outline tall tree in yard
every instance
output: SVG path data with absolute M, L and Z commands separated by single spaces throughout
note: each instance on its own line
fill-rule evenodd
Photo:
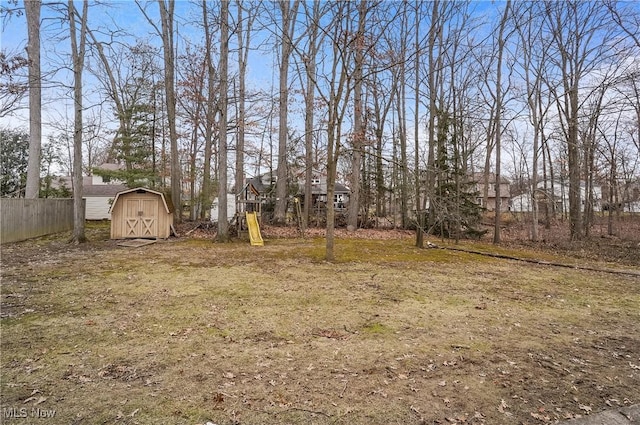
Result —
M 318 53 L 319 45 L 319 22 L 321 14 L 319 2 L 303 2 L 303 6 L 306 12 L 308 35 L 308 46 L 303 59 L 305 69 L 306 81 L 304 93 L 305 107 L 305 130 L 304 134 L 305 144 L 305 178 L 304 195 L 303 218 L 303 229 L 307 227 L 312 205 L 313 154 L 314 126 L 314 110 L 316 75 L 317 71 L 316 66 L 316 57 Z
M 83 202 L 83 172 L 82 168 L 83 118 L 83 93 L 82 76 L 84 67 L 87 31 L 88 0 L 83 0 L 83 8 L 80 16 L 77 11 L 72 0 L 68 0 L 68 11 L 70 30 L 71 49 L 73 66 L 74 86 L 73 94 L 74 102 L 74 134 L 73 187 L 74 209 L 74 226 L 72 238 L 72 242 L 81 243 L 86 241 L 85 230 L 85 214 Z M 80 32 L 78 35 L 76 27 L 80 23 Z
M 397 121 L 398 128 L 395 136 L 399 142 L 400 154 L 399 166 L 400 176 L 399 182 L 400 190 L 400 204 L 401 228 L 407 228 L 409 219 L 408 214 L 409 193 L 408 186 L 408 173 L 407 136 L 406 101 L 406 85 L 407 65 L 403 58 L 408 56 L 409 41 L 408 14 L 408 4 L 404 2 L 400 19 L 399 40 L 398 53 L 401 59 L 397 61 L 392 72 L 395 72 L 395 83 L 394 87 L 395 93 Z
M 417 225 L 416 240 L 416 246 L 422 248 L 424 244 L 423 225 L 424 227 L 421 198 L 421 180 L 420 159 L 419 127 L 420 123 L 420 112 L 419 110 L 420 104 L 420 30 L 421 10 L 420 3 L 414 5 L 414 51 L 415 56 L 414 61 L 414 78 L 415 76 L 414 93 L 414 174 L 415 196 L 415 205 Z
M 386 196 L 388 189 L 385 181 L 384 162 L 384 140 L 385 128 L 388 124 L 387 118 L 392 107 L 395 103 L 395 88 L 396 81 L 395 74 L 389 71 L 396 60 L 392 55 L 384 55 L 379 53 L 386 51 L 392 52 L 396 44 L 392 36 L 394 31 L 387 31 L 385 35 L 381 37 L 381 43 L 376 43 L 374 55 L 377 63 L 383 71 L 372 73 L 365 81 L 367 92 L 371 93 L 372 110 L 371 116 L 374 138 L 373 154 L 375 158 L 375 178 L 375 193 L 376 217 L 384 217 L 387 213 L 387 205 Z
M 598 2 L 583 2 L 575 0 L 568 0 L 563 2 L 545 1 L 545 26 L 553 38 L 553 42 L 548 64 L 553 66 L 559 71 L 561 90 L 554 93 L 567 153 L 567 165 L 569 176 L 569 222 L 570 236 L 572 240 L 581 240 L 584 236 L 581 196 L 581 159 L 578 123 L 581 111 L 580 95 L 584 88 L 583 84 L 588 74 L 609 59 L 612 55 L 610 34 L 607 30 L 606 8 Z
M 428 145 L 426 179 L 425 183 L 427 200 L 429 205 L 429 223 L 435 223 L 436 219 L 436 206 L 431 199 L 435 195 L 435 191 L 437 176 L 436 165 L 436 147 L 437 143 L 436 134 L 436 128 L 437 118 L 439 113 L 437 104 L 438 98 L 438 89 L 443 67 L 442 63 L 443 55 L 438 54 L 442 47 L 444 21 L 446 18 L 447 5 L 438 0 L 434 0 L 432 4 L 429 29 L 428 33 L 427 58 L 427 87 L 429 103 L 428 108 L 429 119 L 428 128 Z
M 40 52 L 40 22 L 41 0 L 32 0 L 30 1 L 25 1 L 25 11 L 27 23 L 28 37 L 27 51 L 29 63 L 28 67 L 29 101 L 29 125 L 30 129 L 29 134 L 29 151 L 25 197 L 30 199 L 38 198 L 40 187 L 40 161 L 42 126 L 42 122 L 41 118 L 42 110 L 41 92 L 42 86 Z
M 352 138 L 353 152 L 352 156 L 353 160 L 351 174 L 351 189 L 347 222 L 349 226 L 355 229 L 358 227 L 358 220 L 360 205 L 360 176 L 365 138 L 364 113 L 363 90 L 363 73 L 365 45 L 365 24 L 367 21 L 367 0 L 361 0 L 358 6 L 358 26 L 354 45 L 355 51 L 354 69 L 353 73 L 354 83 L 353 97 L 354 105 L 354 125 Z
M 175 0 L 157 0 L 159 8 L 161 25 L 159 29 L 156 23 L 147 13 L 144 6 L 140 4 L 139 0 L 135 1 L 149 23 L 161 37 L 163 46 L 164 76 L 165 97 L 170 144 L 171 158 L 170 157 L 171 191 L 172 202 L 175 208 L 174 218 L 174 222 L 178 223 L 181 222 L 182 207 L 181 194 L 181 172 L 178 145 L 178 137 L 176 125 L 176 101 L 175 78 L 175 67 L 176 63 L 175 54 L 174 31 Z
M 531 200 L 531 240 L 538 241 L 538 225 L 539 207 L 536 199 L 543 128 L 544 121 L 548 111 L 548 104 L 543 103 L 542 86 L 544 78 L 546 55 L 546 45 L 549 41 L 542 37 L 540 22 L 540 16 L 534 3 L 519 3 L 514 9 L 515 29 L 520 39 L 520 56 L 524 82 L 526 86 L 527 96 L 528 117 L 533 130 L 533 137 L 532 160 L 529 191 L 529 196 Z M 541 50 L 534 47 L 541 46 Z
M 505 29 L 507 24 L 511 2 L 507 0 L 499 26 L 498 39 L 498 50 L 496 78 L 496 100 L 495 127 L 494 131 L 495 139 L 496 162 L 495 203 L 494 243 L 500 243 L 501 237 L 501 195 L 500 190 L 502 178 L 501 177 L 501 136 L 503 131 L 502 126 L 503 93 L 502 82 L 502 72 L 503 56 L 505 48 Z
M 205 141 L 202 192 L 202 203 L 201 218 L 205 218 L 205 214 L 210 210 L 212 194 L 211 179 L 211 164 L 213 145 L 216 110 L 215 102 L 216 78 L 216 71 L 213 62 L 213 57 L 212 36 L 208 16 L 207 0 L 202 0 L 203 23 L 205 39 L 205 61 L 207 69 L 207 96 L 205 118 Z
M 194 221 L 199 207 L 197 188 L 200 172 L 203 167 L 199 160 L 201 148 L 201 139 L 200 135 L 202 128 L 203 117 L 205 110 L 207 65 L 206 60 L 202 60 L 201 51 L 201 45 L 194 48 L 187 46 L 183 55 L 179 57 L 178 70 L 180 77 L 178 84 L 178 105 L 183 113 L 184 117 L 190 124 L 190 145 L 188 151 L 188 170 L 183 181 L 189 185 L 189 197 L 192 201 L 189 206 L 189 218 Z
M 325 257 L 327 261 L 333 261 L 335 257 L 334 247 L 335 241 L 335 212 L 333 205 L 337 167 L 337 163 L 342 149 L 341 138 L 342 126 L 351 90 L 351 78 L 353 74 L 349 68 L 352 50 L 347 47 L 353 40 L 353 32 L 350 24 L 351 20 L 345 18 L 351 15 L 352 11 L 350 2 L 338 2 L 331 11 L 333 15 L 328 26 L 323 27 L 323 31 L 328 40 L 327 53 L 331 55 L 331 60 L 327 68 L 323 68 L 324 72 L 317 74 L 314 82 L 318 95 L 326 106 L 327 163 L 327 174 L 326 181 L 327 189 L 326 234 Z
M 278 224 L 284 224 L 285 220 L 287 204 L 287 149 L 288 127 L 288 102 L 289 98 L 288 77 L 290 57 L 293 51 L 293 36 L 295 27 L 297 12 L 300 2 L 299 0 L 294 0 L 292 5 L 289 0 L 279 0 L 278 3 L 281 16 L 280 29 L 281 29 L 280 40 L 279 93 L 279 120 L 278 143 L 278 157 L 276 191 L 276 202 L 274 214 L 274 222 Z
M 228 111 L 228 69 L 229 47 L 229 0 L 222 0 L 220 12 L 220 37 L 221 41 L 219 73 L 220 73 L 220 81 L 219 88 L 220 92 L 219 105 L 219 120 L 218 127 L 219 131 L 218 162 L 218 241 L 225 242 L 229 240 L 229 226 L 227 214 L 227 133 Z
M 114 170 L 93 170 L 94 174 L 125 182 L 128 187 L 135 187 L 144 184 L 154 184 L 158 176 L 155 158 L 155 146 L 156 100 L 158 88 L 154 82 L 157 78 L 158 69 L 155 62 L 156 49 L 145 43 L 138 43 L 133 46 L 116 46 L 98 41 L 92 29 L 86 30 L 98 54 L 102 68 L 94 67 L 93 72 L 101 82 L 108 98 L 113 102 L 114 114 L 118 121 L 118 126 L 109 151 L 109 161 L 117 162 L 123 165 L 124 169 Z
M 168 4 L 163 0 L 158 0 L 160 12 L 164 53 L 165 97 L 166 101 L 171 151 L 171 192 L 172 202 L 176 209 L 174 216 L 174 221 L 181 222 L 182 205 L 181 198 L 181 172 L 178 147 L 178 138 L 176 126 L 176 108 L 175 79 L 174 28 L 173 30 L 175 2 L 174 0 L 168 0 Z
M 238 80 L 237 119 L 238 123 L 237 130 L 235 170 L 235 193 L 238 194 L 242 191 L 244 184 L 245 143 L 247 125 L 246 110 L 246 75 L 253 24 L 257 15 L 256 11 L 257 7 L 250 3 L 240 0 L 236 0 L 237 17 L 236 30 L 238 49 L 237 55 L 238 59 Z

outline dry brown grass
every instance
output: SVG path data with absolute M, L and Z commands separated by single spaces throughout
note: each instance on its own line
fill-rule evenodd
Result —
M 100 232 L 88 246 L 72 247 L 51 239 L 2 246 L 2 377 L 0 401 L 3 409 L 55 409 L 56 417 L 48 423 L 231 424 L 485 424 L 543 423 L 640 401 L 640 278 L 549 267 L 442 250 L 417 250 L 409 237 L 391 240 L 339 239 L 336 264 L 324 263 L 322 239 L 270 239 L 262 249 L 244 243 L 216 244 L 206 240 L 174 240 L 136 249 L 118 248 Z

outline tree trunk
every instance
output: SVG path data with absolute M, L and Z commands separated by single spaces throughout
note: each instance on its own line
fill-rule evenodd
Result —
M 335 59 L 346 51 L 346 45 L 340 45 L 340 37 L 336 36 L 333 40 L 333 55 L 334 59 L 329 84 L 329 95 L 324 98 L 328 105 L 327 134 L 327 211 L 325 259 L 330 262 L 335 260 L 334 246 L 335 214 L 333 200 L 335 189 L 337 166 L 341 148 L 340 138 L 342 125 L 349 95 L 349 85 L 348 64 L 343 62 L 339 64 Z M 341 3 L 341 10 L 336 12 L 336 16 L 343 18 L 350 15 L 350 3 Z M 338 22 L 334 21 L 336 34 L 343 34 Z
M 508 18 L 510 6 L 510 0 L 507 0 L 500 25 L 498 40 L 497 79 L 496 77 L 496 102 L 495 125 L 496 174 L 495 191 L 495 220 L 494 225 L 495 229 L 494 234 L 493 243 L 497 244 L 501 242 L 501 151 L 501 140 L 502 128 L 501 119 L 503 103 L 502 86 L 502 61 L 505 42 L 504 33 Z
M 27 23 L 28 39 L 27 51 L 29 62 L 28 68 L 29 96 L 29 147 L 26 188 L 25 193 L 25 198 L 30 199 L 34 199 L 39 197 L 40 184 L 40 167 L 41 145 L 42 128 L 41 117 L 41 89 L 42 85 L 41 72 L 40 49 L 40 22 L 41 0 L 25 1 L 25 11 Z
M 83 104 L 82 75 L 84 66 L 88 4 L 87 0 L 83 0 L 83 10 L 81 20 L 80 40 L 77 39 L 76 30 L 76 13 L 73 0 L 69 0 L 68 7 L 71 45 L 73 66 L 74 84 L 74 144 L 73 177 L 74 217 L 74 224 L 73 235 L 71 241 L 74 243 L 81 243 L 86 242 L 85 229 L 85 210 L 83 200 L 83 173 L 82 166 L 83 118 Z
M 202 205 L 201 218 L 205 218 L 210 212 L 212 199 L 211 176 L 211 162 L 213 142 L 213 130 L 215 122 L 215 69 L 213 65 L 212 50 L 212 40 L 208 18 L 207 4 L 206 0 L 202 0 L 203 20 L 205 35 L 205 60 L 207 68 L 207 82 L 208 86 L 205 131 L 205 141 L 202 190 Z
M 568 95 L 566 96 L 567 108 L 566 110 L 570 111 L 567 117 L 568 137 L 568 148 L 569 188 L 569 220 L 571 240 L 580 240 L 583 238 L 582 225 L 581 197 L 580 182 L 580 159 L 578 143 L 578 106 L 579 102 L 578 95 L 578 88 L 577 84 L 573 84 L 568 90 Z
M 235 192 L 237 196 L 242 190 L 244 186 L 244 167 L 246 123 L 246 73 L 251 36 L 253 18 L 252 11 L 248 10 L 248 21 L 245 30 L 243 10 L 244 11 L 243 1 L 237 0 L 236 4 L 237 12 L 237 29 L 236 29 L 238 45 L 238 77 L 239 81 L 238 96 L 238 129 L 236 145 L 235 172 Z
M 347 224 L 354 229 L 358 229 L 358 219 L 360 207 L 360 182 L 361 176 L 362 158 L 365 136 L 365 129 L 363 124 L 364 106 L 362 99 L 363 85 L 363 74 L 365 41 L 364 34 L 367 13 L 366 0 L 361 0 L 358 9 L 358 28 L 356 36 L 355 49 L 355 66 L 353 74 L 354 82 L 354 127 L 352 144 L 353 150 L 353 159 L 351 173 L 351 188 L 347 221 Z
M 173 30 L 174 16 L 175 0 L 167 0 L 168 4 L 163 0 L 158 0 L 162 30 L 162 35 L 164 54 L 164 68 L 166 101 L 170 143 L 171 157 L 170 165 L 171 173 L 171 194 L 172 202 L 175 208 L 174 217 L 174 222 L 179 224 L 182 220 L 181 177 L 180 160 L 178 146 L 178 138 L 176 126 L 176 105 L 175 82 L 175 63 Z
M 219 142 L 218 153 L 219 157 L 218 164 L 218 233 L 217 237 L 219 242 L 227 242 L 229 239 L 229 226 L 227 210 L 227 137 L 228 115 L 228 68 L 229 46 L 229 23 L 228 19 L 229 9 L 229 0 L 221 0 L 220 23 L 220 36 L 221 40 L 220 55 L 220 85 L 219 90 L 220 94 L 219 105 Z
M 282 17 L 281 26 L 281 56 L 279 82 L 279 112 L 278 153 L 277 179 L 276 186 L 276 202 L 274 214 L 274 222 L 277 224 L 285 224 L 286 220 L 287 200 L 288 202 L 287 189 L 288 185 L 287 178 L 288 173 L 287 152 L 288 126 L 288 102 L 289 98 L 288 81 L 288 74 L 290 57 L 293 50 L 292 39 L 299 0 L 295 0 L 293 6 L 290 6 L 289 0 L 280 0 L 279 4 Z
M 415 6 L 414 51 L 415 49 L 414 70 L 415 74 L 414 97 L 414 174 L 415 196 L 415 206 L 417 223 L 416 242 L 416 247 L 423 248 L 424 244 L 424 218 L 421 209 L 421 173 L 419 161 L 419 140 L 418 136 L 419 132 L 420 80 L 420 45 L 419 41 L 420 27 L 420 5 L 418 2 Z
M 435 190 L 436 176 L 435 166 L 436 158 L 435 150 L 437 141 L 435 135 L 437 111 L 437 96 L 436 75 L 440 66 L 440 57 L 436 53 L 436 43 L 441 37 L 441 29 L 439 16 L 440 0 L 434 0 L 432 5 L 431 18 L 431 23 L 428 36 L 428 77 L 429 109 L 428 146 L 425 195 L 429 205 L 429 223 L 435 222 L 435 206 L 432 198 Z
M 306 86 L 304 94 L 305 100 L 305 182 L 304 190 L 303 222 L 303 231 L 308 227 L 310 214 L 312 209 L 312 182 L 314 167 L 313 155 L 314 125 L 314 105 L 316 73 L 316 57 L 318 49 L 318 27 L 317 23 L 320 17 L 320 6 L 319 2 L 313 2 L 312 21 L 310 25 L 309 46 L 305 62 L 306 78 Z

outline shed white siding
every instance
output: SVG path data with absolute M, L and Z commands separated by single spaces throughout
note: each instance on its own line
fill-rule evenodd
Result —
M 233 219 L 236 213 L 236 196 L 233 194 L 227 194 L 227 218 L 230 222 Z M 216 197 L 213 201 L 211 211 L 211 222 L 218 222 L 219 212 L 219 207 L 218 198 Z
M 90 220 L 102 220 L 111 218 L 109 211 L 114 197 L 85 197 L 86 204 L 85 211 L 85 219 Z

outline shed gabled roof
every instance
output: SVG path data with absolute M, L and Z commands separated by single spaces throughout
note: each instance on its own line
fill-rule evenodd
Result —
M 173 212 L 168 203 L 163 193 L 157 191 L 142 187 L 137 187 L 139 188 L 134 188 L 122 191 L 117 193 L 112 204 L 108 213 L 112 213 L 113 209 L 118 202 L 119 196 L 134 192 L 138 193 L 145 192 L 154 194 L 159 195 L 162 200 L 163 205 L 165 210 L 168 214 Z

